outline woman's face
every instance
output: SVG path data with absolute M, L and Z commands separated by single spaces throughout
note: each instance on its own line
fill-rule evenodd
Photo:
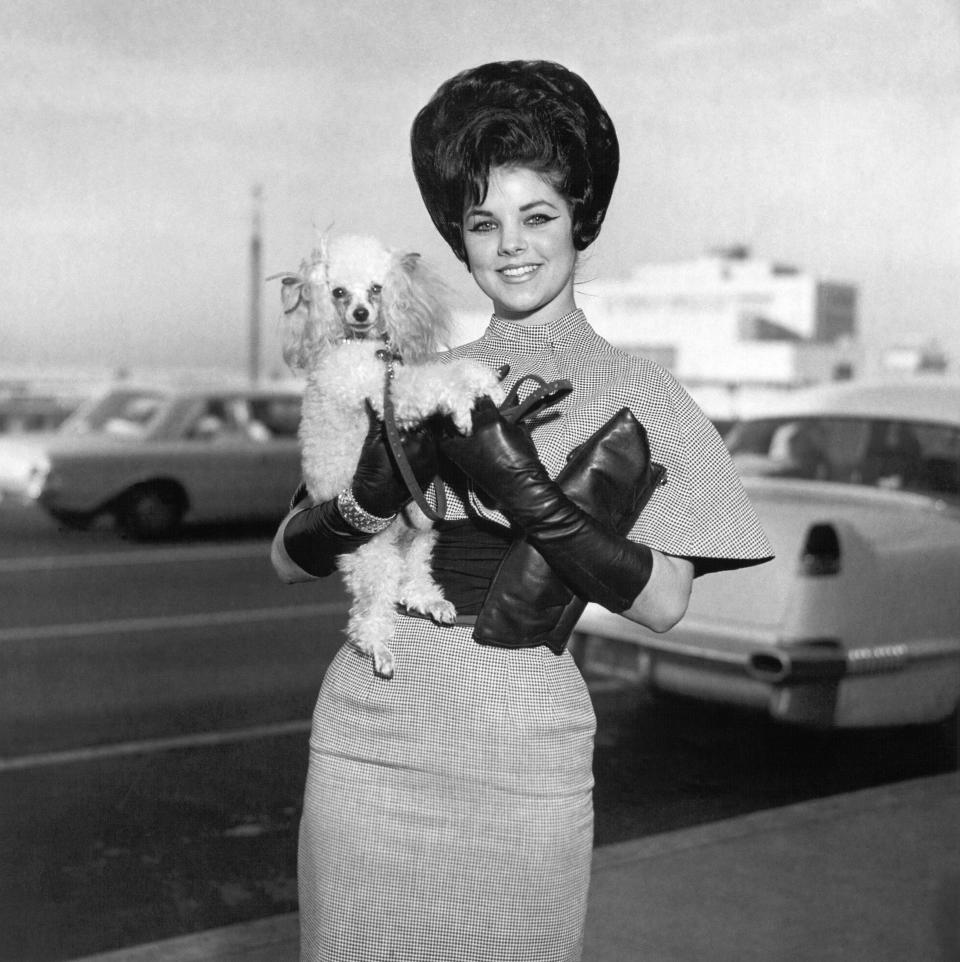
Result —
M 576 251 L 573 244 L 570 205 L 538 172 L 523 167 L 494 167 L 489 174 L 487 195 L 480 203 L 465 208 L 462 225 L 467 263 L 478 286 L 493 301 L 494 311 L 500 318 L 528 325 L 547 323 L 575 309 L 573 286 Z

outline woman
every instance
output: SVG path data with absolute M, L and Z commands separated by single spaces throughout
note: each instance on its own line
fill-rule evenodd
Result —
M 573 389 L 517 424 L 489 403 L 478 403 L 471 437 L 424 429 L 405 438 L 408 457 L 421 482 L 439 471 L 445 485 L 448 520 L 440 525 L 434 573 L 461 614 L 456 625 L 443 627 L 402 614 L 390 644 L 397 659 L 396 677 L 386 682 L 346 645 L 326 673 L 314 719 L 300 843 L 301 958 L 305 960 L 568 961 L 580 959 L 592 847 L 592 755 L 595 720 L 586 686 L 563 642 L 584 601 L 596 601 L 655 631 L 667 630 L 683 616 L 695 575 L 762 561 L 772 554 L 717 434 L 676 382 L 657 365 L 614 349 L 593 332 L 574 300 L 576 258 L 598 235 L 617 175 L 618 149 L 613 124 L 585 82 L 558 64 L 511 61 L 465 71 L 443 85 L 416 118 L 412 133 L 414 171 L 431 218 L 493 305 L 494 314 L 483 338 L 448 353 L 510 368 L 508 390 L 528 375 L 570 382 Z M 409 497 L 373 425 L 351 490 L 325 505 L 295 507 L 274 540 L 274 564 L 287 581 L 329 574 L 336 557 L 387 524 Z M 610 506 L 595 496 L 589 514 L 569 494 L 569 459 L 618 413 L 645 425 L 653 460 L 666 468 L 665 482 L 655 486 L 644 448 L 627 499 L 636 508 L 615 525 L 596 521 Z M 534 387 L 523 381 L 518 401 Z

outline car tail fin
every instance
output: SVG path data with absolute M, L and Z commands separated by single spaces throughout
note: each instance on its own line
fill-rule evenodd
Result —
M 800 558 L 800 568 L 801 574 L 812 577 L 829 576 L 839 574 L 841 569 L 841 548 L 839 536 L 834 526 L 829 523 L 817 523 L 809 527 Z

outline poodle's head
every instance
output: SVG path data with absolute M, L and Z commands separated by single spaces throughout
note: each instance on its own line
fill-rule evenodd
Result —
M 325 350 L 347 339 L 372 339 L 385 342 L 405 360 L 414 362 L 436 351 L 449 335 L 450 317 L 444 285 L 416 253 L 389 250 L 373 237 L 346 235 L 325 239 L 302 264 L 299 274 L 282 274 L 282 298 L 286 323 L 283 353 L 287 363 L 296 370 L 307 370 Z

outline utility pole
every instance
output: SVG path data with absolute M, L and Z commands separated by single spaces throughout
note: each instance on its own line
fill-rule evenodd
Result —
M 262 204 L 263 190 L 261 185 L 255 184 L 252 190 L 253 206 L 250 248 L 249 338 L 249 378 L 252 385 L 259 380 L 260 357 L 262 252 Z

